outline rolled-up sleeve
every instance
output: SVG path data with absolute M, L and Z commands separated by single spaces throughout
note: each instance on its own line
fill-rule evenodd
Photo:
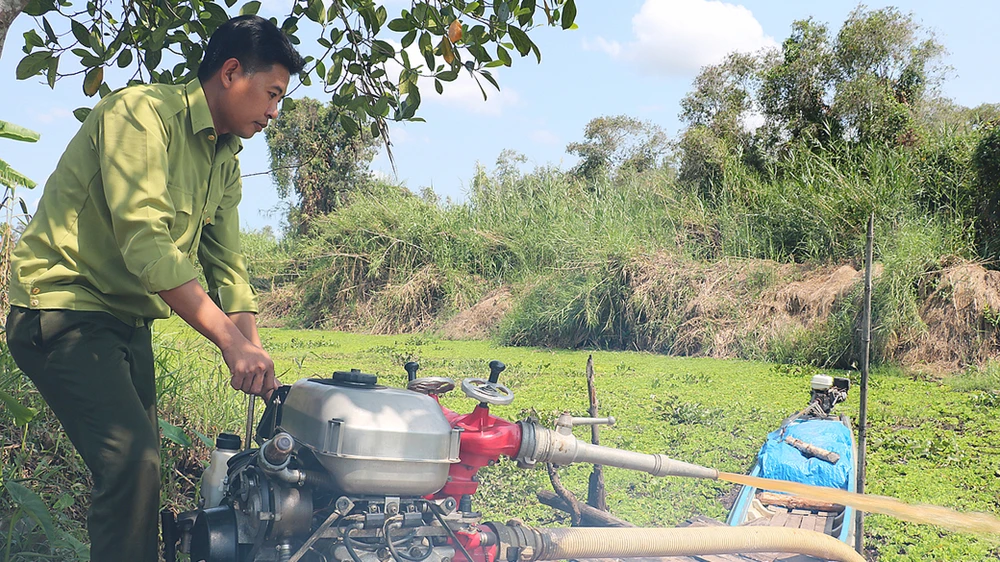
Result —
M 250 284 L 245 259 L 241 251 L 238 208 L 241 197 L 241 183 L 238 166 L 234 162 L 229 174 L 222 200 L 212 219 L 203 229 L 198 252 L 208 286 L 209 295 L 225 313 L 258 312 L 256 292 Z
M 177 247 L 170 235 L 170 229 L 177 213 L 167 190 L 167 130 L 154 108 L 140 97 L 127 99 L 103 114 L 96 139 L 104 191 L 111 218 L 114 236 L 128 271 L 136 276 L 147 291 L 154 293 L 175 288 L 197 277 L 193 264 Z

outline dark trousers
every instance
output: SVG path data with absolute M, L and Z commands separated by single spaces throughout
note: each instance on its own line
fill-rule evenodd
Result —
M 93 474 L 94 486 L 88 520 L 92 562 L 154 562 L 158 560 L 157 519 L 159 500 L 160 468 L 154 365 L 149 326 L 131 327 L 109 313 L 62 310 L 32 310 L 12 306 L 6 325 L 9 349 L 16 363 L 33 382 L 62 424 L 66 433 Z

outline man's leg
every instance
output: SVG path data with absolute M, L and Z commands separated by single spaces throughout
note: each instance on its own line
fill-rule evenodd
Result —
M 7 334 L 10 351 L 18 365 L 31 379 L 61 422 L 67 434 L 93 474 L 94 487 L 88 520 L 92 562 L 154 562 L 158 559 L 157 536 L 157 510 L 159 502 L 159 435 L 155 420 L 155 389 L 152 353 L 148 327 L 134 328 L 105 313 L 69 311 L 37 311 L 14 307 L 8 317 Z

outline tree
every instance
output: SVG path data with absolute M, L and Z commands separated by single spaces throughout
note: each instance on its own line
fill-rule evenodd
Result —
M 831 95 L 836 76 L 836 72 L 827 26 L 808 19 L 792 22 L 792 35 L 783 42 L 780 61 L 763 71 L 760 102 L 772 134 L 771 145 L 785 141 L 805 138 L 817 140 L 822 146 L 840 135 L 838 124 L 831 117 Z
M 486 97 L 480 78 L 499 88 L 489 69 L 512 64 L 511 49 L 523 57 L 533 53 L 540 63 L 541 53 L 528 34 L 540 24 L 572 29 L 577 12 L 574 0 L 498 0 L 488 2 L 457 0 L 415 0 L 393 20 L 385 7 L 370 0 L 295 0 L 288 15 L 276 23 L 298 45 L 305 36 L 315 41 L 315 57 L 307 51 L 307 67 L 299 78 L 307 86 L 314 80 L 325 85 L 345 131 L 350 133 L 367 124 L 373 137 L 387 136 L 387 120 L 414 120 L 420 101 L 420 77 L 432 81 L 438 94 L 463 71 L 471 73 Z M 256 14 L 262 3 L 256 0 L 74 0 L 5 0 L 0 0 L 0 38 L 4 37 L 15 16 L 22 12 L 36 18 L 37 27 L 24 34 L 24 53 L 16 71 L 18 80 L 43 75 L 51 88 L 65 78 L 80 77 L 85 94 L 104 96 L 121 83 L 106 82 L 106 68 L 117 67 L 124 83 L 182 83 L 194 77 L 211 32 L 235 14 Z M 81 107 L 75 114 L 82 120 L 89 111 Z
M 640 172 L 660 167 L 668 148 L 667 135 L 658 125 L 624 115 L 593 118 L 585 127 L 583 142 L 572 142 L 566 147 L 567 152 L 578 156 L 582 159 L 573 169 L 572 174 L 592 180 L 604 175 L 626 170 Z
M 834 109 L 845 130 L 860 142 L 875 142 L 893 144 L 910 142 L 915 117 L 941 79 L 933 65 L 944 53 L 944 48 L 931 36 L 923 38 L 923 31 L 910 14 L 904 14 L 892 7 L 867 12 L 861 6 L 852 12 L 838 34 L 833 54 L 838 73 Z
M 870 11 L 860 7 L 852 12 L 833 40 L 826 25 L 808 19 L 794 22 L 790 36 L 783 43 L 780 51 L 766 50 L 753 54 L 731 53 L 721 64 L 705 67 L 694 80 L 693 89 L 683 100 L 681 118 L 688 125 L 679 142 L 681 161 L 680 178 L 707 193 L 722 179 L 726 161 L 738 162 L 757 172 L 766 172 L 785 157 L 796 144 L 824 148 L 835 142 L 887 145 L 914 144 L 917 140 L 920 121 L 934 110 L 936 99 L 934 93 L 941 76 L 936 65 L 944 49 L 909 16 L 892 7 Z
M 678 142 L 681 154 L 679 180 L 697 187 L 703 195 L 710 195 L 722 179 L 726 161 L 734 156 L 737 161 L 755 162 L 759 160 L 756 120 L 763 114 L 758 98 L 760 88 L 762 68 L 771 63 L 772 56 L 765 54 L 730 53 L 721 64 L 704 67 L 694 81 L 694 89 L 681 100 L 681 120 L 689 124 Z
M 271 161 L 272 175 L 282 198 L 294 192 L 299 199 L 298 207 L 291 218 L 292 227 L 301 229 L 313 218 L 330 213 L 347 202 L 350 193 L 367 190 L 373 180 L 369 166 L 377 151 L 377 143 L 364 129 L 351 132 L 346 131 L 338 118 L 338 107 L 308 98 L 297 100 L 290 110 L 282 112 L 277 120 L 265 130 Z

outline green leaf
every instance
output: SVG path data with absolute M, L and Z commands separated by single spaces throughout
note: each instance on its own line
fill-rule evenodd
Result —
M 71 20 L 71 30 L 74 37 L 85 47 L 90 47 L 90 32 L 82 24 L 75 20 Z
M 317 61 L 315 68 L 318 76 L 320 80 L 324 80 L 327 74 L 325 64 L 321 61 Z
M 103 58 L 105 55 L 105 49 L 101 35 L 95 30 L 90 34 L 90 43 L 91 47 L 94 51 L 97 56 Z
M 22 186 L 28 188 L 33 188 L 37 185 L 31 179 L 16 171 L 6 162 L 0 159 L 0 185 L 11 187 Z M 22 208 L 26 208 L 23 198 L 18 200 Z M 24 214 L 27 214 L 26 209 Z
M 132 63 L 133 59 L 133 55 L 131 49 L 124 49 L 119 55 L 117 59 L 117 66 L 120 68 L 126 68 Z
M 55 84 L 58 70 L 59 56 L 50 59 L 47 68 L 46 76 L 47 84 L 49 85 L 50 89 L 54 89 Z
M 332 66 L 329 70 L 329 72 L 326 77 L 326 83 L 331 85 L 335 84 L 339 80 L 342 73 L 343 67 L 343 60 L 339 57 L 334 58 Z
M 47 538 L 51 541 L 55 541 L 57 538 L 56 529 L 53 523 L 50 513 L 42 500 L 36 493 L 18 482 L 11 480 L 7 480 L 4 485 L 14 502 L 27 512 L 31 517 L 37 521 L 42 528 Z
M 434 85 L 435 89 L 438 94 L 442 94 L 443 92 L 443 86 L 440 80 L 435 79 L 434 81 Z
M 158 423 L 164 437 L 170 441 L 183 447 L 190 447 L 192 443 L 190 437 L 180 428 L 168 422 L 161 418 L 158 418 Z
M 345 132 L 349 136 L 354 136 L 359 132 L 359 127 L 356 121 L 346 114 L 341 114 L 339 118 L 340 123 Z
M 23 34 L 24 39 L 26 47 L 31 48 L 36 47 L 40 47 L 44 46 L 44 42 L 34 29 L 31 29 Z
M 388 42 L 379 40 L 372 41 L 372 51 L 377 52 L 386 57 L 393 57 L 395 54 L 395 50 L 393 46 Z
M 81 107 L 74 110 L 73 113 L 74 117 L 81 123 L 83 123 L 92 110 L 91 108 L 87 107 Z
M 293 98 L 285 97 L 282 101 L 282 105 L 281 112 L 289 112 L 294 111 L 296 106 L 296 102 Z
M 403 49 L 409 47 L 413 42 L 416 37 L 416 30 L 411 30 L 405 34 L 401 40 L 401 45 Z
M 561 25 L 564 30 L 569 29 L 573 26 L 577 14 L 577 10 L 574 0 L 566 0 L 562 12 Z
M 305 15 L 311 20 L 319 23 L 323 23 L 325 14 L 323 2 L 322 0 L 308 0 L 308 6 L 306 10 Z
M 243 5 L 240 10 L 240 15 L 256 15 L 261 7 L 261 1 L 253 0 Z
M 58 45 L 58 38 L 48 21 L 46 17 L 42 17 L 43 29 L 46 35 L 47 41 Z
M 215 442 L 210 438 L 204 434 L 196 430 L 192 430 L 199 439 L 204 445 L 210 449 L 214 448 Z M 291 98 L 285 98 L 284 101 L 287 101 Z
M 531 23 L 536 7 L 536 0 L 523 0 L 521 4 L 520 14 L 518 20 L 519 25 L 523 26 L 527 26 Z
M 490 72 L 482 71 L 481 75 L 485 78 L 499 91 L 500 87 Z M 484 96 L 485 98 L 485 91 Z
M 8 139 L 25 142 L 35 142 L 39 140 L 40 134 L 27 128 L 0 120 L 0 138 Z
M 145 53 L 145 57 L 144 62 L 147 69 L 151 71 L 156 69 L 159 64 L 162 55 L 160 50 L 147 50 Z
M 75 505 L 75 500 L 73 496 L 69 493 L 63 492 L 57 500 L 53 506 L 53 509 L 57 511 L 61 511 L 66 509 Z
M 47 67 L 49 59 L 52 57 L 51 52 L 45 51 L 30 54 L 23 58 L 17 66 L 15 74 L 17 79 L 22 80 L 29 78 L 38 74 L 43 69 Z
M 504 66 L 510 67 L 512 64 L 512 60 L 510 55 L 508 51 L 501 46 L 499 44 L 497 47 L 497 58 L 502 62 Z
M 398 19 L 391 20 L 388 24 L 388 28 L 392 31 L 401 33 L 411 31 L 414 27 L 412 23 L 408 20 L 404 18 L 396 18 Z
M 30 16 L 41 16 L 47 12 L 55 10 L 56 8 L 55 0 L 30 0 L 22 12 Z
M 522 56 L 526 56 L 531 51 L 532 43 L 526 33 L 520 29 L 514 26 L 508 26 L 508 32 L 517 50 Z
M 39 412 L 35 409 L 24 405 L 11 395 L 1 390 L 0 391 L 0 403 L 3 403 L 7 411 L 13 419 L 16 425 L 21 426 L 28 424 Z M 22 181 L 17 183 L 23 185 Z M 0 180 L 4 179 L 0 176 Z

